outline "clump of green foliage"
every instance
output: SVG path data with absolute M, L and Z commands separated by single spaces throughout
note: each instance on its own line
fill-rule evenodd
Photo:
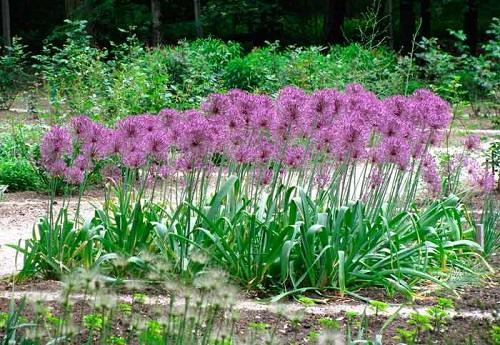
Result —
M 222 92 L 232 88 L 274 94 L 283 86 L 294 85 L 310 90 L 328 87 L 344 88 L 348 84 L 354 82 L 360 83 L 383 96 L 404 92 L 407 69 L 406 59 L 398 59 L 396 53 L 384 48 L 369 49 L 356 43 L 348 46 L 318 47 L 282 47 L 277 43 L 270 43 L 245 54 L 240 44 L 211 38 L 192 41 L 182 41 L 177 45 L 150 49 L 143 46 L 132 33 L 124 43 L 118 44 L 111 43 L 111 48 L 97 48 L 92 45 L 92 38 L 85 31 L 86 21 L 67 21 L 66 38 L 62 46 L 47 44 L 41 54 L 35 56 L 35 69 L 47 88 L 50 102 L 58 114 L 88 114 L 95 118 L 109 120 L 139 113 L 156 112 L 165 107 L 184 109 L 197 106 L 209 93 Z
M 481 110 L 480 105 L 487 105 L 487 112 L 494 112 L 498 117 L 498 103 L 500 95 L 500 68 L 498 62 L 500 58 L 500 19 L 494 17 L 490 27 L 487 32 L 490 36 L 490 40 L 483 44 L 478 55 L 471 54 L 467 45 L 465 45 L 466 35 L 461 31 L 448 30 L 455 40 L 454 48 L 458 54 L 453 54 L 441 48 L 436 38 L 423 38 L 419 45 L 420 50 L 417 55 L 423 62 L 420 69 L 423 79 L 429 83 L 431 88 L 453 103 L 468 102 L 476 116 Z
M 0 54 L 0 110 L 9 109 L 17 94 L 22 91 L 27 87 L 29 79 L 27 72 L 28 63 L 27 59 L 26 46 L 24 46 L 19 38 L 14 37 L 11 46 L 7 46 L 3 47 L 3 54 Z
M 6 185 L 9 192 L 24 191 L 26 190 L 35 191 L 45 190 L 46 184 L 45 175 L 43 171 L 38 167 L 36 162 L 39 160 L 39 145 L 30 143 L 37 139 L 40 134 L 40 127 L 24 126 L 15 126 L 0 136 L 0 185 Z

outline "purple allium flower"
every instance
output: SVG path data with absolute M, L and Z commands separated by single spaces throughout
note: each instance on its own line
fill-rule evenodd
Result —
M 48 164 L 45 165 L 46 171 L 51 175 L 55 177 L 60 177 L 64 176 L 67 167 L 66 163 L 62 160 L 60 159 L 56 159 L 58 160 L 52 161 Z
M 433 130 L 431 133 L 429 140 L 429 144 L 432 146 L 438 146 L 443 142 L 445 138 L 445 134 L 443 131 L 437 130 Z
M 266 163 L 268 162 L 277 155 L 275 148 L 273 144 L 266 140 L 262 140 L 257 146 L 255 152 L 255 156 L 254 156 L 257 162 L 262 163 Z
M 312 115 L 307 106 L 308 97 L 302 89 L 292 86 L 287 86 L 280 90 L 276 103 L 276 111 L 277 115 L 275 119 L 274 129 L 277 130 L 278 138 L 285 138 L 289 136 L 294 137 L 299 137 L 309 132 L 310 127 L 312 123 Z
M 162 162 L 166 160 L 168 156 L 169 145 L 169 141 L 166 133 L 158 131 L 148 134 L 144 140 L 145 150 L 152 158 L 158 162 Z
M 85 171 L 80 169 L 81 168 L 77 166 L 74 166 L 67 168 L 64 173 L 64 177 L 66 181 L 67 182 L 71 184 L 80 184 L 83 182 L 85 175 Z
M 119 133 L 115 130 L 107 128 L 103 128 L 95 149 L 96 153 L 96 157 L 100 159 L 106 159 L 110 156 L 115 155 L 120 153 L 120 148 L 122 144 L 120 140 Z
M 415 116 L 417 116 L 423 123 L 427 127 L 434 130 L 446 128 L 451 121 L 452 117 L 449 104 L 433 92 L 425 89 L 418 89 L 410 97 L 412 104 L 411 106 Z
M 159 113 L 158 115 L 162 124 L 163 124 L 164 129 L 170 129 L 172 125 L 179 117 L 180 116 L 178 111 L 173 109 L 162 109 Z
M 377 187 L 383 182 L 380 170 L 379 168 L 376 168 L 371 171 L 369 178 L 370 183 L 370 187 L 371 189 L 375 189 Z
M 285 155 L 285 164 L 292 168 L 297 168 L 303 164 L 306 160 L 306 155 L 304 147 L 300 146 L 292 146 L 287 148 Z
M 120 168 L 118 166 L 111 164 L 105 166 L 102 170 L 102 175 L 107 179 L 117 182 L 121 181 L 122 176 Z
M 69 155 L 73 152 L 73 148 L 71 136 L 68 130 L 64 128 L 58 126 L 54 126 L 44 135 L 40 149 L 41 153 L 41 158 L 43 166 L 49 170 L 54 167 L 53 164 L 65 157 L 63 156 Z
M 82 171 L 83 172 L 84 172 L 90 168 L 90 163 L 89 158 L 83 155 L 78 155 L 73 162 L 73 167 Z
M 94 128 L 94 124 L 92 120 L 88 117 L 84 115 L 80 115 L 72 118 L 70 124 L 72 131 L 77 139 L 86 142 L 89 138 L 93 136 Z
M 409 161 L 410 157 L 410 151 L 408 143 L 404 140 L 400 138 L 385 138 L 382 144 L 382 148 L 385 154 L 386 159 L 390 162 L 398 165 L 402 168 L 406 167 Z
M 207 98 L 207 100 L 201 104 L 201 108 L 207 115 L 212 116 L 217 116 L 225 113 L 229 105 L 230 100 L 229 100 L 228 96 L 220 94 L 210 94 Z
M 464 146 L 467 151 L 475 151 L 479 149 L 480 147 L 480 137 L 476 135 L 470 135 L 466 137 L 464 141 Z
M 137 168 L 141 167 L 145 165 L 147 160 L 147 153 L 144 149 L 143 145 L 140 143 L 134 144 L 136 143 L 130 143 L 132 144 L 125 145 L 121 151 L 122 155 L 122 161 L 125 166 L 129 168 Z
M 441 180 L 438 172 L 437 165 L 434 158 L 430 154 L 426 154 L 422 159 L 422 176 L 424 180 L 427 184 L 432 195 L 434 196 L 438 195 L 441 191 Z
M 477 185 L 481 188 L 483 192 L 488 193 L 492 192 L 494 190 L 495 186 L 495 179 L 493 174 L 486 170 L 483 170 L 482 174 L 480 175 L 478 180 L 477 181 Z
M 124 142 L 134 142 L 140 139 L 141 131 L 141 127 L 139 121 L 139 119 L 133 116 L 131 116 L 120 120 L 117 124 L 117 131 L 119 134 L 120 139 Z
M 262 185 L 267 185 L 271 182 L 273 175 L 273 171 L 270 169 L 264 169 L 264 171 L 259 172 L 260 179 L 259 183 Z
M 170 166 L 164 164 L 159 167 L 158 173 L 161 178 L 165 179 L 170 176 L 172 175 L 172 170 Z
M 164 124 L 160 117 L 148 114 L 143 115 L 138 115 L 134 116 L 134 119 L 138 125 L 140 130 L 140 134 L 144 136 L 152 134 L 156 132 L 164 130 Z
M 339 106 L 341 95 L 337 90 L 333 89 L 323 89 L 315 91 L 308 99 L 307 107 L 306 111 L 312 115 L 313 119 L 312 124 L 313 130 L 318 130 L 329 126 L 340 110 Z

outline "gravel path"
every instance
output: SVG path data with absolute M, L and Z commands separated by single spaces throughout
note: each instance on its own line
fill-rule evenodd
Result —
M 0 203 L 0 276 L 14 273 L 16 271 L 15 250 L 7 246 L 9 244 L 17 244 L 18 241 L 30 238 L 32 234 L 33 228 L 39 218 L 46 214 L 47 206 L 46 196 L 33 193 L 26 192 L 20 193 L 6 194 L 4 198 Z M 93 204 L 99 203 L 99 199 L 93 198 L 86 198 L 83 202 L 81 208 L 81 213 L 84 218 L 93 215 Z M 76 199 L 70 202 L 70 209 L 74 212 L 76 204 Z M 18 257 L 17 264 L 18 269 L 22 264 L 22 257 Z M 62 203 L 60 199 L 56 201 L 56 208 Z

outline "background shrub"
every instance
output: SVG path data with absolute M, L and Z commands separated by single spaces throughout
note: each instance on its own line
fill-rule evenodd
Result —
M 0 185 L 7 185 L 7 191 L 12 192 L 27 190 L 40 190 L 42 183 L 39 176 L 29 161 L 20 159 L 12 160 L 4 160 L 0 161 Z

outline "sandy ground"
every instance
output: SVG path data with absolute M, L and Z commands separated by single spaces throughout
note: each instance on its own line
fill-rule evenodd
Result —
M 39 218 L 46 214 L 47 206 L 47 196 L 30 192 L 5 194 L 4 198 L 0 203 L 0 276 L 10 274 L 16 272 L 15 250 L 7 246 L 9 244 L 17 244 L 18 241 L 30 238 L 32 234 L 33 228 Z M 99 204 L 99 199 L 95 197 L 86 197 L 83 202 L 81 208 L 81 213 L 84 218 L 93 215 L 93 205 Z M 76 199 L 70 201 L 70 209 L 74 211 L 76 204 Z M 18 256 L 17 263 L 17 267 L 22 266 L 22 258 Z M 62 204 L 61 199 L 57 199 L 55 206 L 56 208 Z

